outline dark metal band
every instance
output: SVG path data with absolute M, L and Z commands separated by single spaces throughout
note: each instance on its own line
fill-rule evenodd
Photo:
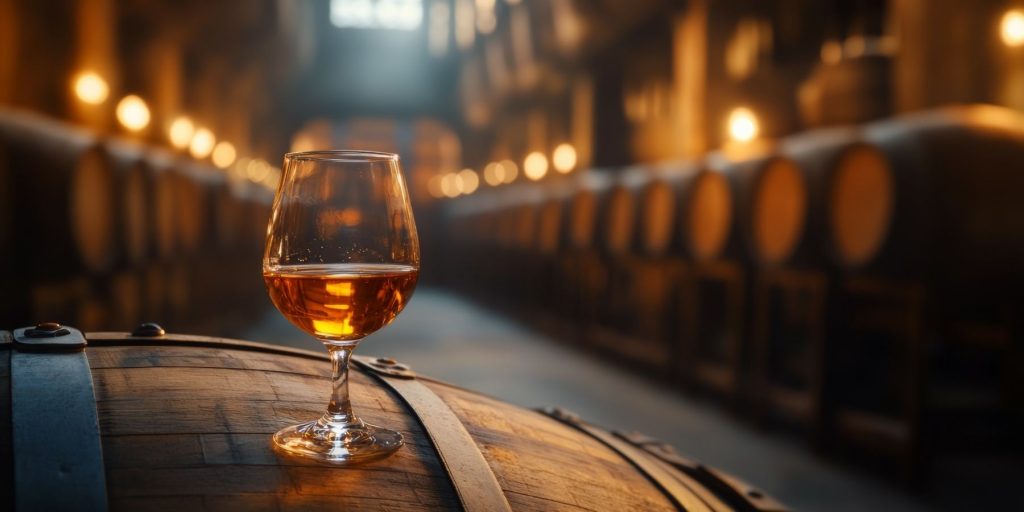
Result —
M 583 422 L 577 415 L 560 408 L 546 408 L 539 411 L 588 435 L 606 445 L 633 465 L 659 488 L 681 510 L 689 512 L 708 512 L 724 510 L 730 510 L 714 496 L 707 492 L 698 484 L 654 457 L 647 456 L 644 451 L 628 443 L 609 432 Z
M 19 329 L 14 332 L 14 350 L 10 358 L 11 408 L 15 509 L 20 511 L 57 510 L 107 510 L 107 500 L 104 465 L 92 375 L 84 350 L 85 339 L 79 331 L 69 328 L 67 333 L 50 338 L 52 345 L 25 333 L 31 329 Z
M 433 444 L 458 496 L 464 510 L 468 512 L 492 512 L 511 511 L 511 507 L 490 467 L 465 427 L 448 405 L 428 387 L 417 379 L 409 368 L 393 360 L 353 355 L 352 362 L 379 378 L 383 383 L 400 396 L 420 422 Z
M 643 434 L 610 432 L 586 423 L 575 414 L 560 408 L 544 408 L 540 412 L 587 434 L 608 446 L 631 463 L 657 485 L 683 510 L 689 511 L 704 510 L 718 511 L 723 510 L 747 512 L 787 512 L 787 508 L 762 492 L 731 476 L 680 456 L 671 446 Z

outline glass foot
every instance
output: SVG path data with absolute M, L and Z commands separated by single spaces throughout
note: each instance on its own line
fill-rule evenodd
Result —
M 403 438 L 401 433 L 361 422 L 350 424 L 327 423 L 323 419 L 288 427 L 277 432 L 273 437 L 275 448 L 287 455 L 311 459 L 335 465 L 350 465 L 382 458 L 388 456 L 403 445 Z

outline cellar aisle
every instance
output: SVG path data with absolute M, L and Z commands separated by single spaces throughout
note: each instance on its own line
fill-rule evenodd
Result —
M 641 431 L 673 444 L 681 453 L 730 472 L 758 486 L 795 509 L 800 511 L 929 510 L 922 500 L 850 469 L 842 468 L 817 457 L 792 436 L 762 431 L 732 418 L 722 408 L 687 397 L 585 354 L 569 349 L 475 305 L 459 295 L 428 288 L 418 291 L 408 307 L 393 324 L 367 339 L 357 353 L 393 357 L 412 366 L 418 372 L 486 393 L 526 407 L 558 405 L 573 411 L 595 424 L 616 429 Z M 240 338 L 319 350 L 319 346 L 273 310 Z

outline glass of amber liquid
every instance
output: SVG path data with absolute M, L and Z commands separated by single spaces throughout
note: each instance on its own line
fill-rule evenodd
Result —
M 396 154 L 362 151 L 317 151 L 286 154 L 283 178 L 276 195 L 269 225 L 263 265 L 264 279 L 273 304 L 290 322 L 325 344 L 332 362 L 333 391 L 326 412 L 318 419 L 285 428 L 272 436 L 276 448 L 288 454 L 334 464 L 350 464 L 387 456 L 403 444 L 401 433 L 363 422 L 353 412 L 348 391 L 349 358 L 361 339 L 390 323 L 407 304 L 417 284 L 420 258 L 417 233 L 406 187 Z

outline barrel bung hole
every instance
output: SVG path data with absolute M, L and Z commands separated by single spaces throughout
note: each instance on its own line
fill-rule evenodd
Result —
M 791 257 L 803 234 L 807 208 L 807 195 L 806 186 L 801 173 L 794 162 L 782 158 L 769 161 L 763 170 L 755 193 L 753 207 L 753 233 L 755 250 L 759 259 L 765 264 L 779 264 Z
M 727 180 L 719 173 L 703 172 L 697 178 L 690 195 L 690 204 L 687 215 L 686 224 L 690 250 L 698 260 L 709 260 L 719 256 L 724 249 L 729 233 L 732 220 L 732 198 Z
M 851 266 L 858 266 L 868 263 L 879 251 L 888 233 L 894 205 L 895 185 L 889 163 L 881 152 L 868 146 L 859 146 L 849 150 L 841 157 L 831 180 L 829 218 L 834 248 L 841 263 Z

